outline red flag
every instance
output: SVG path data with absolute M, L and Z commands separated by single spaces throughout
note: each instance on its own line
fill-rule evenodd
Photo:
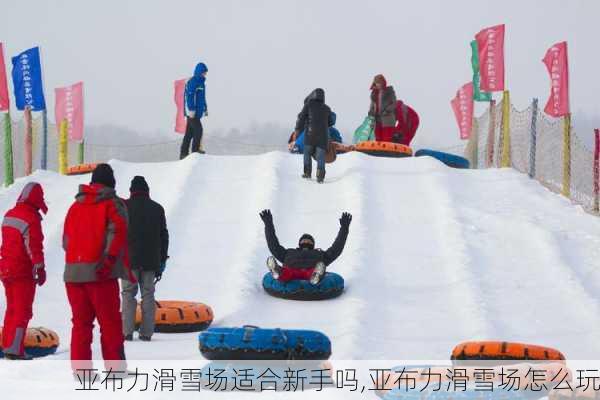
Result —
M 184 113 L 184 97 L 185 85 L 188 79 L 182 79 L 174 81 L 174 99 L 176 106 L 177 110 L 175 126 L 175 131 L 179 133 L 185 133 L 186 129 L 187 122 Z
M 10 102 L 9 98 L 6 72 L 4 58 L 3 48 L 3 44 L 0 42 L 0 111 L 9 111 Z
M 68 123 L 68 136 L 70 140 L 77 141 L 83 141 L 83 123 L 84 119 L 83 100 L 83 82 L 79 82 L 70 86 L 55 89 L 55 115 L 57 128 L 65 118 Z
M 548 50 L 543 60 L 549 73 L 551 80 L 551 93 L 544 110 L 549 115 L 556 117 L 567 115 L 570 111 L 569 102 L 569 86 L 568 65 L 567 42 L 562 42 L 554 45 Z
M 504 47 L 505 25 L 504 24 L 484 29 L 476 35 L 479 53 L 481 78 L 480 87 L 481 91 L 488 92 L 503 91 L 505 86 L 504 81 Z
M 469 139 L 471 134 L 474 108 L 474 99 L 473 101 L 474 88 L 473 83 L 469 82 L 461 87 L 457 92 L 455 98 L 451 100 L 451 105 L 455 115 L 460 131 L 460 138 L 464 140 Z

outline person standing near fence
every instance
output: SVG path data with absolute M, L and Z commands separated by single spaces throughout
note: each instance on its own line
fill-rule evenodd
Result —
M 130 191 L 130 197 L 127 201 L 129 223 L 128 236 L 130 263 L 137 282 L 133 282 L 128 279 L 122 279 L 123 325 L 125 340 L 132 341 L 135 328 L 135 317 L 137 305 L 136 296 L 139 288 L 141 292 L 141 300 L 142 318 L 138 337 L 142 341 L 150 341 L 154 332 L 156 307 L 154 295 L 155 291 L 155 284 L 160 280 L 165 269 L 168 256 L 169 235 L 166 222 L 165 212 L 162 206 L 150 198 L 149 187 L 144 177 L 136 175 L 131 182 Z
M 28 325 L 33 315 L 32 308 L 37 285 L 42 286 L 46 280 L 43 244 L 44 237 L 42 232 L 40 211 L 46 215 L 48 209 L 45 203 L 42 187 L 39 183 L 29 182 L 24 188 L 15 206 L 5 214 L 2 224 L 2 244 L 0 248 L 0 278 L 5 289 L 6 305 L 1 346 L 6 359 L 13 360 L 28 360 L 32 358 L 24 352 L 24 342 Z
M 377 141 L 382 141 L 391 142 L 395 131 L 396 119 L 396 95 L 393 87 L 387 85 L 387 81 L 383 75 L 380 74 L 375 76 L 371 87 L 371 101 L 368 115 L 375 118 L 375 137 Z
M 191 141 L 191 151 L 203 153 L 201 149 L 201 142 L 203 134 L 203 127 L 201 122 L 201 118 L 208 115 L 206 99 L 206 89 L 205 85 L 206 77 L 208 71 L 207 66 L 203 63 L 198 63 L 195 68 L 193 77 L 188 80 L 185 86 L 184 99 L 184 111 L 187 121 L 187 126 L 180 152 L 180 159 L 184 158 L 189 154 Z

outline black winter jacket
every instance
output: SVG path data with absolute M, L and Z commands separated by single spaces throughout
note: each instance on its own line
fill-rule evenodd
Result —
M 315 267 L 316 263 L 322 261 L 327 266 L 336 260 L 341 254 L 344 248 L 349 231 L 347 228 L 341 227 L 335 240 L 331 247 L 325 251 L 318 249 L 308 249 L 294 248 L 286 249 L 280 244 L 275 232 L 274 224 L 265 224 L 265 235 L 269 249 L 275 258 L 285 266 L 296 269 L 311 268 Z
M 315 89 L 308 97 L 305 101 L 304 107 L 298 116 L 295 128 L 295 132 L 299 133 L 304 130 L 306 131 L 304 138 L 305 145 L 309 145 L 319 147 L 327 150 L 329 137 L 329 127 L 333 125 L 333 116 L 330 108 L 325 103 L 325 95 L 323 89 Z
M 167 229 L 165 213 L 163 207 L 156 202 L 150 199 L 148 193 L 140 192 L 138 193 L 132 193 L 131 197 L 127 201 L 129 220 L 128 237 L 130 264 L 133 269 L 141 269 L 147 271 L 159 271 L 161 262 L 166 261 L 168 256 L 169 234 Z

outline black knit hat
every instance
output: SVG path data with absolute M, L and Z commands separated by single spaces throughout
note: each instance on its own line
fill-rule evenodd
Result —
M 116 183 L 113 170 L 109 164 L 102 163 L 97 165 L 92 174 L 91 181 L 92 184 L 97 183 L 101 184 L 114 189 L 116 185 Z
M 130 187 L 130 192 L 149 192 L 149 187 L 144 177 L 142 176 L 136 176 L 132 179 Z
M 311 241 L 312 243 L 312 248 L 314 248 L 315 244 L 314 237 L 309 234 L 306 233 L 302 235 L 299 240 L 299 247 L 302 247 L 301 244 L 302 241 L 307 239 Z

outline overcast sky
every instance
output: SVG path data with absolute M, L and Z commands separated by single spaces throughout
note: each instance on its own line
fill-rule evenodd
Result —
M 468 0 L 381 0 L 204 0 L 188 1 L 118 0 L 84 1 L 80 0 L 48 1 L 3 0 L 0 24 L 0 41 L 4 42 L 7 61 L 22 50 L 37 45 L 41 46 L 47 103 L 53 116 L 54 88 L 84 80 L 86 101 L 86 124 L 112 124 L 132 128 L 139 132 L 172 134 L 173 116 L 173 80 L 190 76 L 196 63 L 203 60 L 208 66 L 207 94 L 210 114 L 206 123 L 207 131 L 234 128 L 243 130 L 253 122 L 277 123 L 291 128 L 304 98 L 314 87 L 324 87 L 326 100 L 338 115 L 338 125 L 348 139 L 367 113 L 371 78 L 382 72 L 396 89 L 397 96 L 413 106 L 421 116 L 420 143 L 447 145 L 458 143 L 458 132 L 449 103 L 459 86 L 471 79 L 469 42 L 481 28 L 502 23 L 507 25 L 506 44 L 507 84 L 518 108 L 524 108 L 535 95 L 544 105 L 549 92 L 549 79 L 541 60 L 550 45 L 563 40 L 569 41 L 571 84 L 571 102 L 576 127 L 590 135 L 590 119 L 600 126 L 600 56 L 599 39 L 600 1 L 596 0 Z

